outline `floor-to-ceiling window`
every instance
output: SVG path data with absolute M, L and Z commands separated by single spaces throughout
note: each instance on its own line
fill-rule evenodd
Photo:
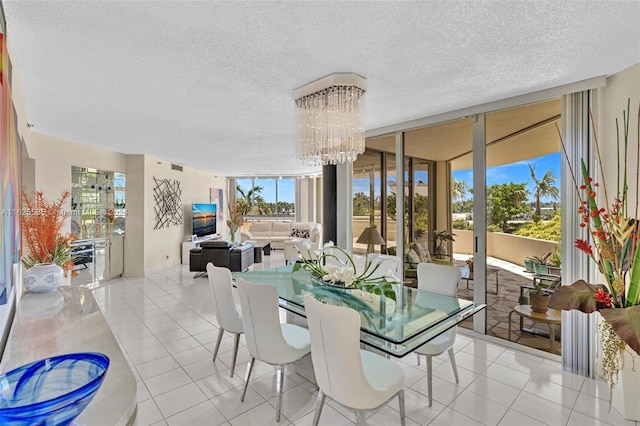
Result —
M 534 187 L 560 185 L 560 181 L 549 179 L 559 167 L 559 141 L 555 127 L 560 118 L 559 99 L 485 114 L 482 157 L 487 165 L 479 170 L 486 185 L 474 189 L 474 130 L 477 126 L 477 117 L 470 117 L 415 129 L 404 132 L 405 174 L 405 242 L 428 238 L 432 255 L 463 270 L 459 296 L 487 303 L 486 332 L 506 339 L 508 330 L 508 312 L 521 301 L 521 287 L 531 285 L 533 274 L 524 272 L 523 262 L 525 257 L 544 253 L 536 252 L 557 245 L 550 236 L 548 242 L 531 242 L 545 238 L 542 230 L 559 230 L 559 201 L 552 198 L 553 190 L 543 195 Z M 385 225 L 387 238 L 395 235 L 395 227 L 403 218 L 396 214 L 395 196 L 398 192 L 395 183 L 396 169 L 394 136 L 382 136 L 367 141 L 367 147 L 385 151 L 386 195 L 382 200 L 387 209 Z M 474 235 L 474 200 L 486 200 L 486 235 Z M 514 339 L 531 346 L 548 349 L 548 341 L 521 330 L 519 324 L 514 329 Z M 450 233 L 453 241 L 446 241 L 441 249 L 432 231 Z M 479 244 L 488 257 L 479 259 L 474 255 Z M 477 291 L 482 292 L 479 300 Z

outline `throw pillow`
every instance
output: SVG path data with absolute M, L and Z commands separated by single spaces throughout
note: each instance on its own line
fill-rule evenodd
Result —
M 418 264 L 419 262 L 420 264 L 420 259 L 417 253 L 412 249 L 408 251 L 406 255 L 406 259 L 409 264 L 410 268 L 413 269 L 417 268 Z
M 294 237 L 308 239 L 310 236 L 310 231 L 307 229 L 298 229 L 294 228 L 293 230 L 292 228 L 291 235 L 289 236 Z

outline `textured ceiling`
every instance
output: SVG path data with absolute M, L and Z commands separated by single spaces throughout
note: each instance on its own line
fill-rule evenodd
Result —
M 224 175 L 301 174 L 316 170 L 305 167 L 294 157 L 296 129 L 292 92 L 296 88 L 332 72 L 356 72 L 368 78 L 365 123 L 367 130 L 616 72 L 640 61 L 640 2 L 553 1 L 385 2 L 320 2 L 48 1 L 35 2 L 3 0 L 8 26 L 8 37 L 26 101 L 28 117 L 37 132 L 127 153 L 144 153 Z

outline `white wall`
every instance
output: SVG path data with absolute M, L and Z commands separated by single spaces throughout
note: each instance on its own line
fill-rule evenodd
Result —
M 156 271 L 181 263 L 181 242 L 191 236 L 191 203 L 210 203 L 210 188 L 226 188 L 226 177 L 188 167 L 184 167 L 182 172 L 170 169 L 172 163 L 149 156 L 145 156 L 144 161 L 144 263 L 145 273 Z M 154 177 L 161 179 L 180 180 L 182 193 L 181 201 L 183 206 L 183 225 L 159 229 L 154 229 L 155 222 Z M 219 225 L 218 233 L 226 235 L 226 226 Z
M 636 163 L 638 144 L 637 136 L 639 107 L 640 103 L 640 64 L 636 64 L 608 78 L 606 87 L 599 90 L 598 99 L 599 110 L 594 112 L 603 165 L 605 172 L 605 178 L 610 204 L 616 195 L 617 178 L 616 173 L 618 169 L 616 151 L 616 129 L 615 120 L 618 118 L 621 144 L 623 140 L 623 129 L 622 125 L 623 113 L 627 106 L 627 99 L 631 98 L 630 112 L 628 166 L 629 202 L 629 215 L 635 215 L 635 204 L 639 190 L 636 186 Z M 621 157 L 621 168 L 624 168 L 624 158 Z
M 71 166 L 89 167 L 101 170 L 114 171 L 126 173 L 126 155 L 104 149 L 69 141 L 35 132 L 31 132 L 31 140 L 27 142 L 29 157 L 35 161 L 35 189 L 43 192 L 45 197 L 50 201 L 57 199 L 63 190 L 71 190 Z M 66 220 L 62 232 L 65 233 L 70 232 L 70 220 Z M 71 203 L 69 199 L 65 208 L 70 211 Z

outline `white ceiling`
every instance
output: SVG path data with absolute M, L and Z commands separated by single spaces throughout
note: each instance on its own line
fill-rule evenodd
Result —
M 640 61 L 640 1 L 516 1 L 328 2 L 54 1 L 27 1 L 3 0 L 8 26 L 7 32 L 33 131 L 127 153 L 143 153 L 228 176 L 301 174 L 316 170 L 303 166 L 294 156 L 296 131 L 293 89 L 333 72 L 356 72 L 368 78 L 365 127 L 371 129 L 617 72 Z

